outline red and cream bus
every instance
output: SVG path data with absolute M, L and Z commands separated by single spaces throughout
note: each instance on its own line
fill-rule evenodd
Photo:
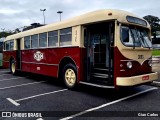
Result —
M 150 26 L 145 20 L 138 17 L 131 13 L 119 10 L 100 10 L 89 13 L 64 21 L 48 25 L 8 36 L 4 42 L 3 62 L 4 68 L 10 68 L 13 75 L 18 71 L 28 72 L 50 76 L 63 79 L 65 85 L 69 88 L 73 88 L 79 83 L 96 86 L 107 88 L 114 88 L 120 86 L 133 86 L 142 84 L 150 82 L 157 79 L 157 73 L 153 73 L 151 70 L 151 57 L 152 53 L 151 34 Z

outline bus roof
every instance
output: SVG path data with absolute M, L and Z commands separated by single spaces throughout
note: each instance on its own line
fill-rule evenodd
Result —
M 87 13 L 70 19 L 63 21 L 51 24 L 50 24 L 37 28 L 25 31 L 12 35 L 8 36 L 5 40 L 6 41 L 8 40 L 22 38 L 22 37 L 32 35 L 41 33 L 50 31 L 57 30 L 65 28 L 70 27 L 81 25 L 83 25 L 100 21 L 113 20 L 118 20 L 120 22 L 124 23 L 128 23 L 128 21 L 126 19 L 127 16 L 132 16 L 143 20 L 145 19 L 140 18 L 132 13 L 121 10 L 111 9 L 102 9 L 104 10 L 99 10 Z M 148 29 L 150 27 L 148 23 L 147 24 Z M 129 23 L 132 24 L 134 23 Z

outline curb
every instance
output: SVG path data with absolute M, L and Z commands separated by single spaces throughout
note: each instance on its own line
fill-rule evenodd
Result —
M 160 82 L 158 81 L 154 81 L 150 84 L 154 86 L 160 87 Z
M 153 58 L 157 58 L 160 59 L 160 56 L 152 56 L 152 60 Z

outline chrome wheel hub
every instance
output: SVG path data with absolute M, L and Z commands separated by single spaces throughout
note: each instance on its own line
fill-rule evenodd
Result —
M 67 69 L 65 73 L 65 79 L 66 81 L 69 86 L 73 86 L 75 84 L 76 80 L 76 75 L 74 71 L 75 70 L 69 69 Z

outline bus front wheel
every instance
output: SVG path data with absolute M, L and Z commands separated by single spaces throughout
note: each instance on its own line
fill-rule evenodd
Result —
M 67 66 L 66 64 L 63 70 L 63 80 L 66 87 L 70 89 L 74 89 L 77 83 L 77 70 L 75 66 L 76 65 L 71 64 L 67 64 Z
M 10 71 L 14 76 L 16 73 L 16 68 L 15 61 L 13 59 L 10 64 Z

